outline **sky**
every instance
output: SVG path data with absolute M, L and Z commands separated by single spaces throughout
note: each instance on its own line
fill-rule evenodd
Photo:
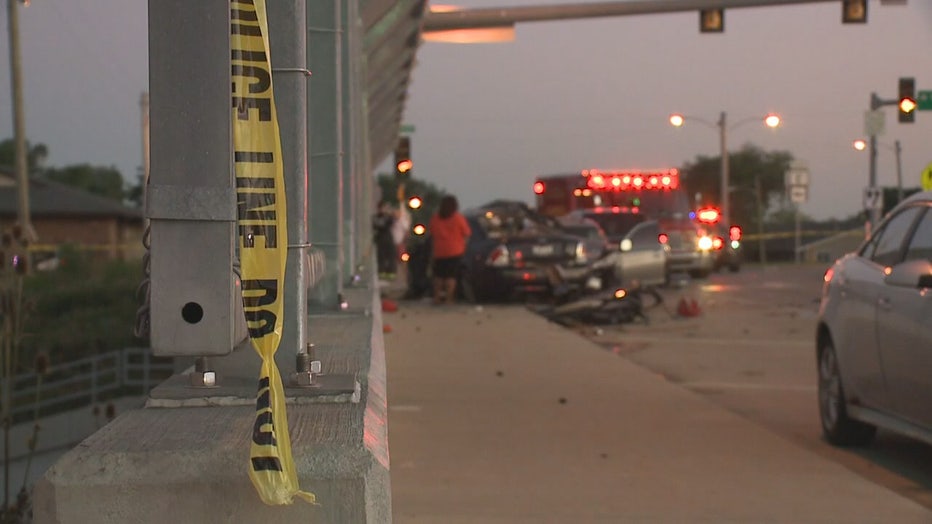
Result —
M 719 134 L 713 125 L 723 111 L 727 113 L 729 150 L 750 142 L 764 149 L 788 151 L 809 166 L 811 184 L 809 199 L 801 211 L 817 219 L 846 217 L 859 211 L 869 176 L 867 153 L 853 150 L 852 141 L 864 136 L 864 119 L 872 91 L 885 99 L 896 98 L 898 77 L 915 76 L 918 89 L 932 89 L 932 0 L 909 0 L 904 7 L 871 0 L 867 25 L 842 25 L 841 2 L 727 10 L 723 34 L 699 34 L 696 12 L 518 24 L 514 43 L 461 45 L 424 42 L 419 50 L 403 122 L 416 127 L 411 139 L 415 175 L 456 195 L 464 208 L 500 197 L 530 201 L 535 176 L 588 169 L 649 169 L 681 166 L 701 155 L 719 155 Z M 20 12 L 28 140 L 49 146 L 51 167 L 82 163 L 115 167 L 132 181 L 142 162 L 140 95 L 148 89 L 146 0 L 35 0 Z M 894 141 L 901 140 L 904 187 L 918 186 L 920 173 L 932 160 L 932 112 L 918 112 L 915 124 L 898 124 L 894 107 L 886 107 L 886 133 L 879 137 L 877 184 L 896 186 Z M 6 8 L 0 14 L 0 139 L 12 137 Z M 461 0 L 460 7 L 540 5 L 546 0 Z M 782 115 L 784 124 L 773 131 L 757 121 L 771 111 Z M 686 126 L 673 129 L 667 118 L 674 111 L 687 115 Z M 388 158 L 376 170 L 389 171 Z

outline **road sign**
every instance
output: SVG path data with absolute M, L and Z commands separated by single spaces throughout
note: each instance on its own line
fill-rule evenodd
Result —
M 791 202 L 799 204 L 804 203 L 808 200 L 808 187 L 796 185 L 797 186 L 790 186 L 790 198 Z
M 932 110 L 932 90 L 919 90 L 917 98 L 917 110 Z
M 932 162 L 926 166 L 921 174 L 921 185 L 923 190 L 928 191 L 932 190 Z
M 881 209 L 882 207 L 881 189 L 878 187 L 867 187 L 864 189 L 863 200 L 863 205 L 864 209 L 872 210 L 875 209 Z
M 869 110 L 865 112 L 865 136 L 879 136 L 885 134 L 885 113 L 879 109 L 874 110 Z
M 787 187 L 800 186 L 804 187 L 809 185 L 809 171 L 807 165 L 801 162 L 796 162 L 790 166 L 790 167 L 785 173 L 785 184 Z
M 402 134 L 413 134 L 415 131 L 415 126 L 411 124 L 402 124 L 400 127 L 399 132 Z

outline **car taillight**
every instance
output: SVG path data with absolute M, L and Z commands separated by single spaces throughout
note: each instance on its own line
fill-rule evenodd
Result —
M 668 235 L 664 233 L 660 233 L 658 236 L 658 242 L 661 244 L 667 244 L 669 240 L 669 236 Z
M 721 250 L 724 246 L 724 241 L 725 240 L 720 237 L 714 237 L 712 240 L 712 248 L 715 250 Z
M 834 268 L 830 266 L 826 271 L 823 277 L 822 296 L 827 296 L 830 285 L 834 275 Z
M 489 255 L 487 258 L 487 264 L 494 267 L 500 267 L 507 266 L 510 261 L 509 250 L 504 246 L 497 246 Z

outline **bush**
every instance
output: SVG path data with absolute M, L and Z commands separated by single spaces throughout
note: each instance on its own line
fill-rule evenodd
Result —
M 113 261 L 95 262 L 75 252 L 70 254 L 63 252 L 63 264 L 58 270 L 44 272 L 36 272 L 25 279 L 24 296 L 34 306 L 25 319 L 22 362 L 31 362 L 38 351 L 46 351 L 54 363 L 74 360 L 97 353 L 145 343 L 134 336 L 135 315 L 140 303 L 136 296 L 136 290 L 143 277 L 141 261 Z

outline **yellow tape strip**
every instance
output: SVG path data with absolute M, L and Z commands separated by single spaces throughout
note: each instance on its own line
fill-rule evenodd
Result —
M 250 448 L 249 476 L 263 502 L 270 505 L 292 504 L 295 495 L 313 504 L 315 495 L 300 490 L 291 451 L 282 381 L 274 360 L 282 334 L 284 280 L 288 240 L 280 135 L 273 93 L 265 0 L 231 0 L 232 113 L 239 238 L 244 308 L 252 344 L 262 359 L 257 395 L 256 414 Z

